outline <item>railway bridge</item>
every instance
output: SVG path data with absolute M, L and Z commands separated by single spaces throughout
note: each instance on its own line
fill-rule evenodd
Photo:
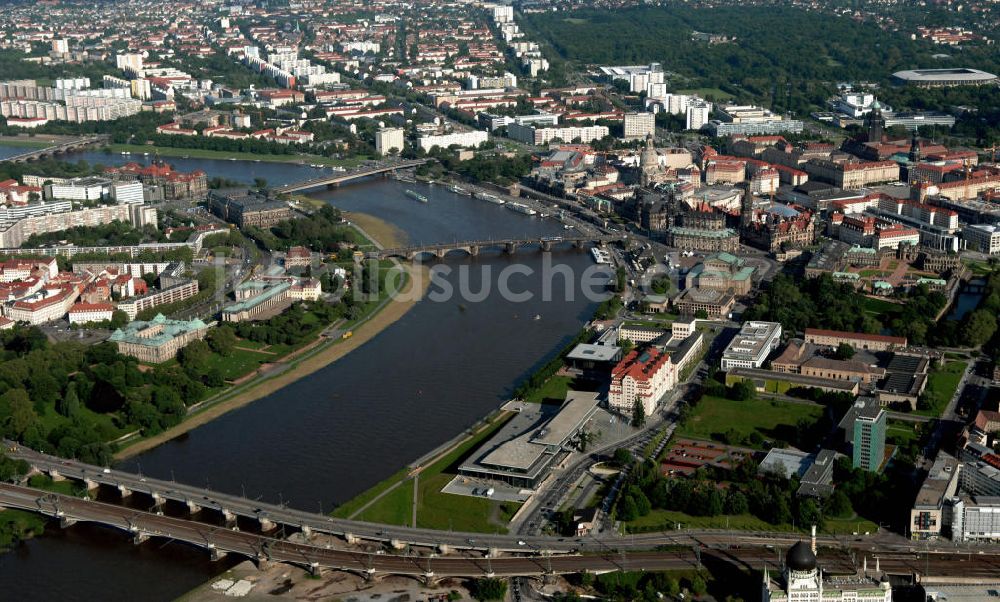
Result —
M 216 559 L 234 553 L 261 563 L 280 562 L 301 566 L 313 572 L 329 569 L 349 571 L 370 578 L 391 574 L 412 576 L 430 582 L 447 577 L 532 576 L 584 572 L 692 569 L 711 558 L 757 570 L 767 564 L 776 571 L 780 550 L 804 539 L 799 533 L 728 531 L 707 529 L 654 532 L 623 537 L 614 532 L 583 537 L 496 535 L 433 530 L 339 519 L 229 494 L 51 456 L 5 441 L 8 457 L 24 460 L 35 470 L 57 479 L 73 478 L 94 493 L 100 487 L 116 489 L 121 497 L 149 496 L 134 507 L 59 494 L 20 485 L 0 483 L 0 506 L 35 512 L 57 519 L 64 528 L 79 522 L 91 522 L 119 529 L 139 544 L 151 538 L 175 540 L 205 549 Z M 878 556 L 883 570 L 893 574 L 941 579 L 960 574 L 972 580 L 995 579 L 1000 569 L 1000 545 L 919 544 L 888 534 L 876 537 L 842 537 L 821 534 L 817 539 L 824 565 L 830 572 L 854 572 L 860 554 Z M 287 539 L 275 532 L 279 524 L 300 533 Z M 181 513 L 163 511 L 171 501 Z M 182 515 L 185 505 L 191 516 Z

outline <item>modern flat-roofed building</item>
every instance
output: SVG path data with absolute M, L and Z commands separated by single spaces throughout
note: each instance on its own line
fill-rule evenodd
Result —
M 199 319 L 188 321 L 170 320 L 160 314 L 150 321 L 133 321 L 112 334 L 108 341 L 116 343 L 120 353 L 134 357 L 142 361 L 152 363 L 160 363 L 175 357 L 179 350 L 192 341 L 203 339 L 209 327 Z
M 533 489 L 544 480 L 556 459 L 565 454 L 571 441 L 597 411 L 598 401 L 596 393 L 576 391 L 569 391 L 563 404 L 557 410 L 543 405 L 521 411 L 495 435 L 478 449 L 457 471 L 460 477 L 499 482 L 515 487 Z
M 379 155 L 385 155 L 394 151 L 401 152 L 404 148 L 404 130 L 401 128 L 384 128 L 377 131 L 375 135 L 375 142 L 376 150 Z
M 557 139 L 567 143 L 573 142 L 578 139 L 580 143 L 589 143 L 595 140 L 599 140 L 609 135 L 609 129 L 605 126 L 536 127 L 536 126 L 521 125 L 515 122 L 508 125 L 508 137 L 526 144 L 540 145 L 547 144 Z
M 867 397 L 861 399 L 855 413 L 853 428 L 852 455 L 853 466 L 872 472 L 877 471 L 881 466 L 885 453 L 885 442 L 887 414 L 875 398 Z
M 111 189 L 111 181 L 105 178 L 92 176 L 73 178 L 45 186 L 45 197 L 51 199 L 65 199 L 79 201 L 96 201 L 109 197 Z
M 629 140 L 644 139 L 648 136 L 655 135 L 655 114 L 648 112 L 630 112 L 624 114 L 624 139 Z
M 893 73 L 893 78 L 905 84 L 921 87 L 944 87 L 970 85 L 985 85 L 998 81 L 997 75 L 976 69 L 968 68 L 945 68 L 941 69 L 924 69 L 906 70 Z
M 118 308 L 126 313 L 130 320 L 134 320 L 140 312 L 162 305 L 179 302 L 197 295 L 199 288 L 197 279 L 189 279 L 180 282 L 166 288 L 137 297 L 130 298 L 118 304 Z M 161 283 L 163 282 L 161 274 Z
M 994 496 L 963 496 L 952 503 L 951 537 L 953 541 L 969 541 L 989 543 L 1000 541 L 1000 497 Z
M 955 457 L 943 452 L 939 452 L 926 478 L 919 491 L 910 515 L 909 530 L 911 538 L 919 540 L 940 538 L 944 533 L 944 527 L 951 524 L 951 506 L 947 503 L 958 491 L 959 483 L 960 463 Z
M 418 138 L 417 143 L 419 148 L 425 151 L 429 151 L 434 147 L 438 147 L 442 149 L 446 149 L 454 145 L 464 148 L 476 148 L 480 145 L 488 140 L 488 136 L 487 132 L 476 130 L 462 132 L 455 132 L 447 134 L 435 135 L 422 135 Z
M 751 321 L 743 324 L 740 331 L 726 347 L 721 362 L 721 370 L 727 370 L 738 367 L 749 368 L 759 368 L 763 365 L 767 358 L 779 345 L 781 341 L 782 325 L 775 322 Z
M 975 224 L 967 225 L 962 231 L 962 237 L 966 240 L 969 247 L 979 252 L 992 255 L 996 254 L 1000 254 L 1000 226 L 993 224 Z

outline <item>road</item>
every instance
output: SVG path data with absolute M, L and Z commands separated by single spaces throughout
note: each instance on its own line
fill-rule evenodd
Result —
M 558 555 L 549 554 L 472 556 L 439 555 L 429 550 L 425 553 L 385 553 L 335 548 L 326 544 L 315 544 L 298 538 L 294 541 L 147 512 L 110 504 L 54 494 L 32 488 L 0 483 L 0 505 L 43 513 L 69 522 L 88 521 L 113 526 L 132 536 L 136 544 L 152 537 L 184 541 L 203 547 L 218 557 L 225 553 L 238 553 L 260 562 L 283 562 L 316 570 L 328 568 L 372 575 L 379 573 L 420 576 L 429 581 L 445 577 L 526 576 L 588 572 L 681 570 L 696 568 L 701 562 L 718 561 L 738 564 L 746 568 L 759 569 L 766 564 L 775 570 L 781 556 L 780 547 L 792 545 L 796 538 L 761 539 L 745 534 L 740 536 L 712 534 L 681 536 L 666 544 L 673 547 L 646 551 L 628 551 L 622 539 L 614 549 L 603 543 L 590 549 L 591 553 Z M 890 573 L 908 575 L 914 574 L 995 579 L 1000 572 L 1000 557 L 995 553 L 974 553 L 874 550 L 855 549 L 853 555 L 846 547 L 837 546 L 819 552 L 827 572 L 853 572 L 859 553 L 880 559 L 882 569 Z

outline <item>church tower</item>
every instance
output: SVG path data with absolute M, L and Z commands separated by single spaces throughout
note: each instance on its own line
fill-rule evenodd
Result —
M 909 154 L 909 160 L 913 163 L 919 163 L 921 159 L 921 151 L 916 129 L 915 129 L 912 136 L 911 140 L 911 144 Z
M 872 105 L 872 109 L 867 118 L 867 142 L 881 142 L 883 138 L 885 129 L 885 120 L 882 114 L 882 107 L 877 98 Z
M 753 219 L 753 196 L 748 185 L 743 186 L 741 205 L 741 227 L 745 229 L 752 225 Z

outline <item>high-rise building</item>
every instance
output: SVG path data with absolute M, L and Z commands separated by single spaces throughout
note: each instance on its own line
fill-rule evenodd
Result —
M 116 56 L 116 66 L 131 76 L 140 78 L 143 74 L 143 58 L 141 54 L 135 53 L 125 53 Z
M 648 136 L 655 135 L 655 114 L 647 112 L 631 112 L 624 115 L 624 140 L 644 139 Z
M 68 41 L 63 38 L 59 39 L 53 39 L 51 43 L 51 50 L 56 53 L 65 54 L 69 52 L 69 48 Z
M 385 155 L 390 153 L 394 149 L 401 152 L 404 147 L 404 130 L 400 128 L 384 128 L 377 131 L 375 135 L 375 143 L 376 149 L 379 155 Z
M 687 108 L 686 113 L 686 130 L 700 130 L 704 125 L 708 123 L 711 111 L 711 104 L 704 102 L 690 104 Z
M 871 397 L 862 399 L 856 411 L 853 428 L 853 467 L 871 471 L 877 471 L 881 465 L 884 457 L 887 414 L 880 406 L 877 399 Z

